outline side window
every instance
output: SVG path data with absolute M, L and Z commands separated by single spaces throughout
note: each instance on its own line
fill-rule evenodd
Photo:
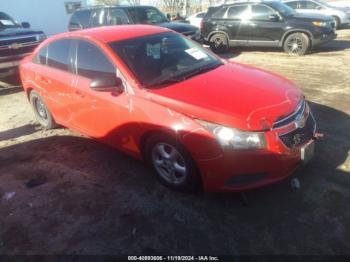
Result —
M 286 5 L 294 9 L 298 9 L 298 1 L 293 1 L 285 3 Z
M 224 17 L 226 13 L 228 8 L 227 7 L 223 7 L 221 8 L 212 15 L 212 18 L 216 19 L 220 19 L 224 18 Z
M 269 16 L 275 14 L 276 14 L 272 9 L 266 6 L 262 5 L 252 5 L 252 19 L 257 20 L 269 21 Z
M 107 24 L 110 25 L 128 24 L 130 23 L 127 15 L 124 10 L 115 8 L 109 10 L 109 14 L 107 20 Z
M 249 18 L 248 9 L 248 5 L 239 5 L 235 6 L 232 6 L 228 9 L 227 16 L 228 19 L 241 19 L 246 17 Z
M 66 71 L 69 71 L 69 57 L 71 42 L 71 40 L 67 39 L 62 39 L 49 44 L 48 49 L 47 65 L 54 68 Z
M 97 77 L 101 77 L 108 76 L 116 74 L 116 69 L 99 48 L 92 44 L 88 42 L 84 41 L 79 41 L 77 55 L 77 74 L 91 79 Z
M 301 1 L 300 4 L 300 8 L 303 9 L 318 9 L 321 7 L 318 4 L 311 1 Z
M 91 11 L 89 10 L 81 10 L 83 11 L 78 11 L 73 14 L 71 19 L 70 21 L 70 25 L 68 26 L 75 28 L 85 28 L 89 27 L 90 15 Z
M 91 16 L 90 23 L 92 27 L 94 27 L 103 26 L 105 23 L 105 10 L 103 9 L 97 9 L 93 11 L 92 10 Z
M 46 46 L 42 48 L 41 48 L 35 57 L 34 60 L 35 63 L 43 65 L 47 65 L 47 55 L 48 47 Z

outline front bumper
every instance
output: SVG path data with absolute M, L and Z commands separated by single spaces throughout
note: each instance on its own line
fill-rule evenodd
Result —
M 313 38 L 312 43 L 313 46 L 317 46 L 328 42 L 332 40 L 336 39 L 337 35 L 334 31 L 329 31 L 331 32 L 321 32 L 318 36 Z
M 262 150 L 224 150 L 219 154 L 211 159 L 204 159 L 197 161 L 197 165 L 202 175 L 203 186 L 206 191 L 211 192 L 238 192 L 265 186 L 272 184 L 285 179 L 291 176 L 297 168 L 303 164 L 302 157 L 302 148 L 312 143 L 316 132 L 316 123 L 310 111 L 305 113 L 305 127 L 298 127 L 294 122 L 284 127 L 270 130 L 265 133 L 267 148 Z M 298 137 L 300 143 L 291 147 L 290 140 L 284 138 L 286 134 L 290 134 L 293 143 L 295 133 L 298 134 L 297 130 L 302 130 L 308 127 L 309 133 L 303 137 Z

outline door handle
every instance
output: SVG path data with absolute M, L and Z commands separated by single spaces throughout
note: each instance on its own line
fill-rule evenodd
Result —
M 46 78 L 47 77 L 40 76 L 38 77 L 40 81 L 46 84 L 51 84 L 51 80 Z
M 86 97 L 85 96 L 84 94 L 77 90 L 75 92 L 76 95 L 82 98 Z

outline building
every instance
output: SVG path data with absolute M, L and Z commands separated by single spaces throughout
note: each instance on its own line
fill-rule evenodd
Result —
M 32 29 L 39 29 L 44 31 L 49 36 L 66 31 L 71 14 L 78 8 L 86 6 L 90 0 L 0 0 L 0 11 L 8 14 L 20 23 L 23 22 L 29 22 Z

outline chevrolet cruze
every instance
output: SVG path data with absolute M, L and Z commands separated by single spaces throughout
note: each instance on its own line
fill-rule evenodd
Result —
M 161 182 L 174 189 L 181 190 L 192 190 L 201 185 L 207 191 L 241 191 L 271 184 L 286 178 L 302 164 L 310 160 L 314 152 L 315 120 L 302 93 L 292 82 L 277 75 L 246 65 L 222 60 L 189 39 L 168 29 L 144 25 L 125 25 L 84 30 L 58 35 L 44 41 L 33 54 L 25 58 L 20 65 L 20 73 L 24 88 L 38 120 L 44 128 L 53 128 L 57 124 L 71 128 L 85 135 L 99 140 L 150 164 Z

